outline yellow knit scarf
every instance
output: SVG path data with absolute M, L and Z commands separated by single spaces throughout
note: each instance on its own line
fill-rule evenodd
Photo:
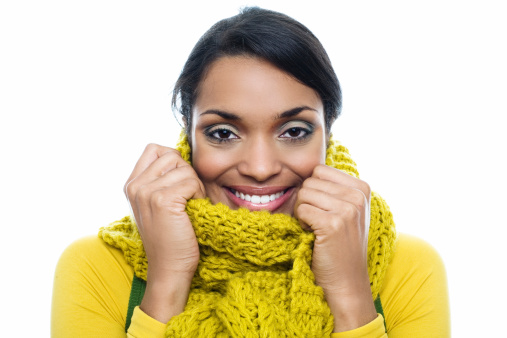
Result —
M 186 209 L 194 228 L 200 249 L 200 261 L 192 282 L 188 301 L 183 313 L 172 318 L 167 325 L 166 336 L 171 337 L 329 337 L 333 327 L 333 319 L 321 288 L 316 286 L 311 264 L 314 235 L 301 229 L 296 219 L 284 214 L 271 214 L 266 211 L 252 212 L 243 208 L 234 211 L 222 204 L 212 205 L 208 199 L 188 200 Z M 368 270 L 373 300 L 377 297 L 393 250 L 396 237 L 395 227 L 388 204 L 374 191 L 371 198 L 371 218 L 368 239 Z M 137 277 L 146 280 L 147 260 L 139 233 L 132 219 L 128 216 L 101 229 L 98 235 L 107 243 L 123 251 L 126 261 L 132 266 Z M 355 177 L 359 177 L 355 164 L 345 147 L 332 139 L 327 150 L 326 165 L 339 169 Z M 190 163 L 190 148 L 184 135 L 176 145 L 184 159 Z

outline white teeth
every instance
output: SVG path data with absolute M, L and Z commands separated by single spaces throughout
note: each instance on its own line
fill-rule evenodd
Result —
M 275 194 L 267 195 L 250 195 L 239 192 L 238 191 L 234 191 L 234 193 L 237 197 L 247 201 L 250 202 L 257 204 L 265 204 L 275 200 L 283 196 L 284 192 L 279 192 Z
M 261 197 L 257 195 L 252 195 L 251 198 L 251 202 L 257 204 L 259 204 L 261 201 Z

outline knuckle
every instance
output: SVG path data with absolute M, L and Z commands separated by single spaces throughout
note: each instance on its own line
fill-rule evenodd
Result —
M 366 205 L 366 201 L 365 196 L 363 192 L 359 190 L 357 190 L 354 194 L 354 203 L 357 207 L 362 208 L 364 208 Z
M 168 197 L 166 193 L 164 193 L 164 190 L 158 190 L 150 195 L 150 204 L 155 207 L 158 208 L 164 208 L 168 203 Z
M 298 200 L 303 198 L 307 193 L 308 192 L 308 188 L 303 186 L 302 186 L 297 193 L 297 198 Z
M 189 179 L 189 184 L 193 191 L 196 192 L 200 191 L 202 186 L 201 187 L 201 183 L 197 176 L 196 176 Z
M 125 183 L 123 187 L 123 191 L 124 195 L 128 198 L 129 197 L 128 192 L 128 187 L 131 182 L 132 181 L 129 181 Z
M 302 188 L 308 188 L 315 184 L 315 183 L 317 180 L 317 179 L 313 177 L 310 177 L 305 180 L 304 181 L 302 185 Z
M 159 148 L 159 145 L 155 143 L 149 143 L 145 148 L 145 152 L 152 152 Z
M 135 198 L 137 188 L 134 183 L 134 180 L 130 180 L 132 181 L 127 182 L 124 187 L 124 192 L 126 196 L 129 200 L 131 200 Z
M 181 157 L 181 154 L 176 150 L 172 148 L 166 148 L 163 156 L 176 157 Z
M 185 165 L 178 168 L 178 170 L 181 170 L 184 174 L 185 176 L 190 178 L 197 179 L 197 174 L 194 169 L 194 168 L 189 165 Z
M 133 196 L 135 198 L 136 202 L 140 202 L 144 204 L 146 201 L 150 199 L 150 196 L 151 194 L 147 186 L 143 185 L 144 186 L 139 187 L 136 192 Z
M 343 208 L 343 213 L 345 218 L 348 219 L 356 219 L 357 217 L 360 213 L 359 209 L 354 205 L 352 204 L 346 204 Z
M 313 171 L 313 175 L 311 176 L 317 176 L 317 177 L 321 175 L 325 170 L 326 169 L 326 165 L 322 164 L 318 164 L 314 169 Z
M 180 185 L 188 187 L 193 188 L 198 186 L 198 182 L 196 178 L 192 177 L 186 177 L 180 181 Z
M 192 179 L 191 177 L 191 182 L 195 188 L 200 188 L 200 182 L 198 178 L 197 177 L 193 177 Z
M 157 212 L 163 212 L 167 215 L 171 215 L 173 216 L 184 211 L 186 203 L 186 200 L 183 199 L 175 193 L 167 189 L 164 189 L 153 192 L 150 196 L 150 200 L 149 201 L 152 211 Z
M 371 194 L 371 189 L 370 185 L 366 182 L 361 180 L 359 180 L 359 188 L 368 199 Z
M 337 215 L 333 215 L 333 217 L 330 217 L 328 223 L 329 221 L 329 226 L 332 231 L 337 232 L 341 231 L 343 228 L 343 222 L 342 218 Z
M 306 219 L 305 214 L 306 216 L 309 211 L 309 206 L 306 204 L 302 203 L 298 205 L 297 206 L 294 211 L 295 216 L 299 217 L 300 218 L 305 221 Z

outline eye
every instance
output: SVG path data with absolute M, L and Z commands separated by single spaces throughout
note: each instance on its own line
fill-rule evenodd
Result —
M 291 138 L 296 139 L 303 138 L 309 135 L 311 132 L 309 129 L 301 127 L 292 127 L 288 129 L 279 137 L 283 138 Z
M 214 128 L 211 128 L 205 132 L 206 137 L 211 141 L 214 142 L 226 142 L 231 141 L 234 139 L 238 139 L 239 137 L 231 130 L 222 126 Z
M 289 129 L 282 135 L 286 135 L 286 134 L 290 137 L 299 137 L 303 134 L 305 133 L 303 129 L 298 127 L 294 127 Z
M 227 139 L 234 138 L 235 135 L 232 132 L 232 131 L 225 129 L 221 129 L 213 131 L 212 136 L 213 136 L 219 139 Z

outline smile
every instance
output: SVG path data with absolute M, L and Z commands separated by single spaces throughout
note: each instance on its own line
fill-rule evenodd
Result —
M 266 204 L 279 198 L 284 195 L 285 192 L 283 191 L 274 194 L 266 195 L 253 195 L 245 194 L 236 190 L 232 189 L 231 190 L 235 195 L 237 197 L 248 202 L 250 202 L 256 204 Z
M 224 187 L 224 189 L 231 202 L 238 207 L 244 207 L 252 211 L 261 210 L 266 210 L 272 212 L 274 212 L 283 206 L 291 197 L 294 191 L 294 187 L 281 186 L 263 187 L 262 188 L 245 186 L 231 186 L 229 187 Z

